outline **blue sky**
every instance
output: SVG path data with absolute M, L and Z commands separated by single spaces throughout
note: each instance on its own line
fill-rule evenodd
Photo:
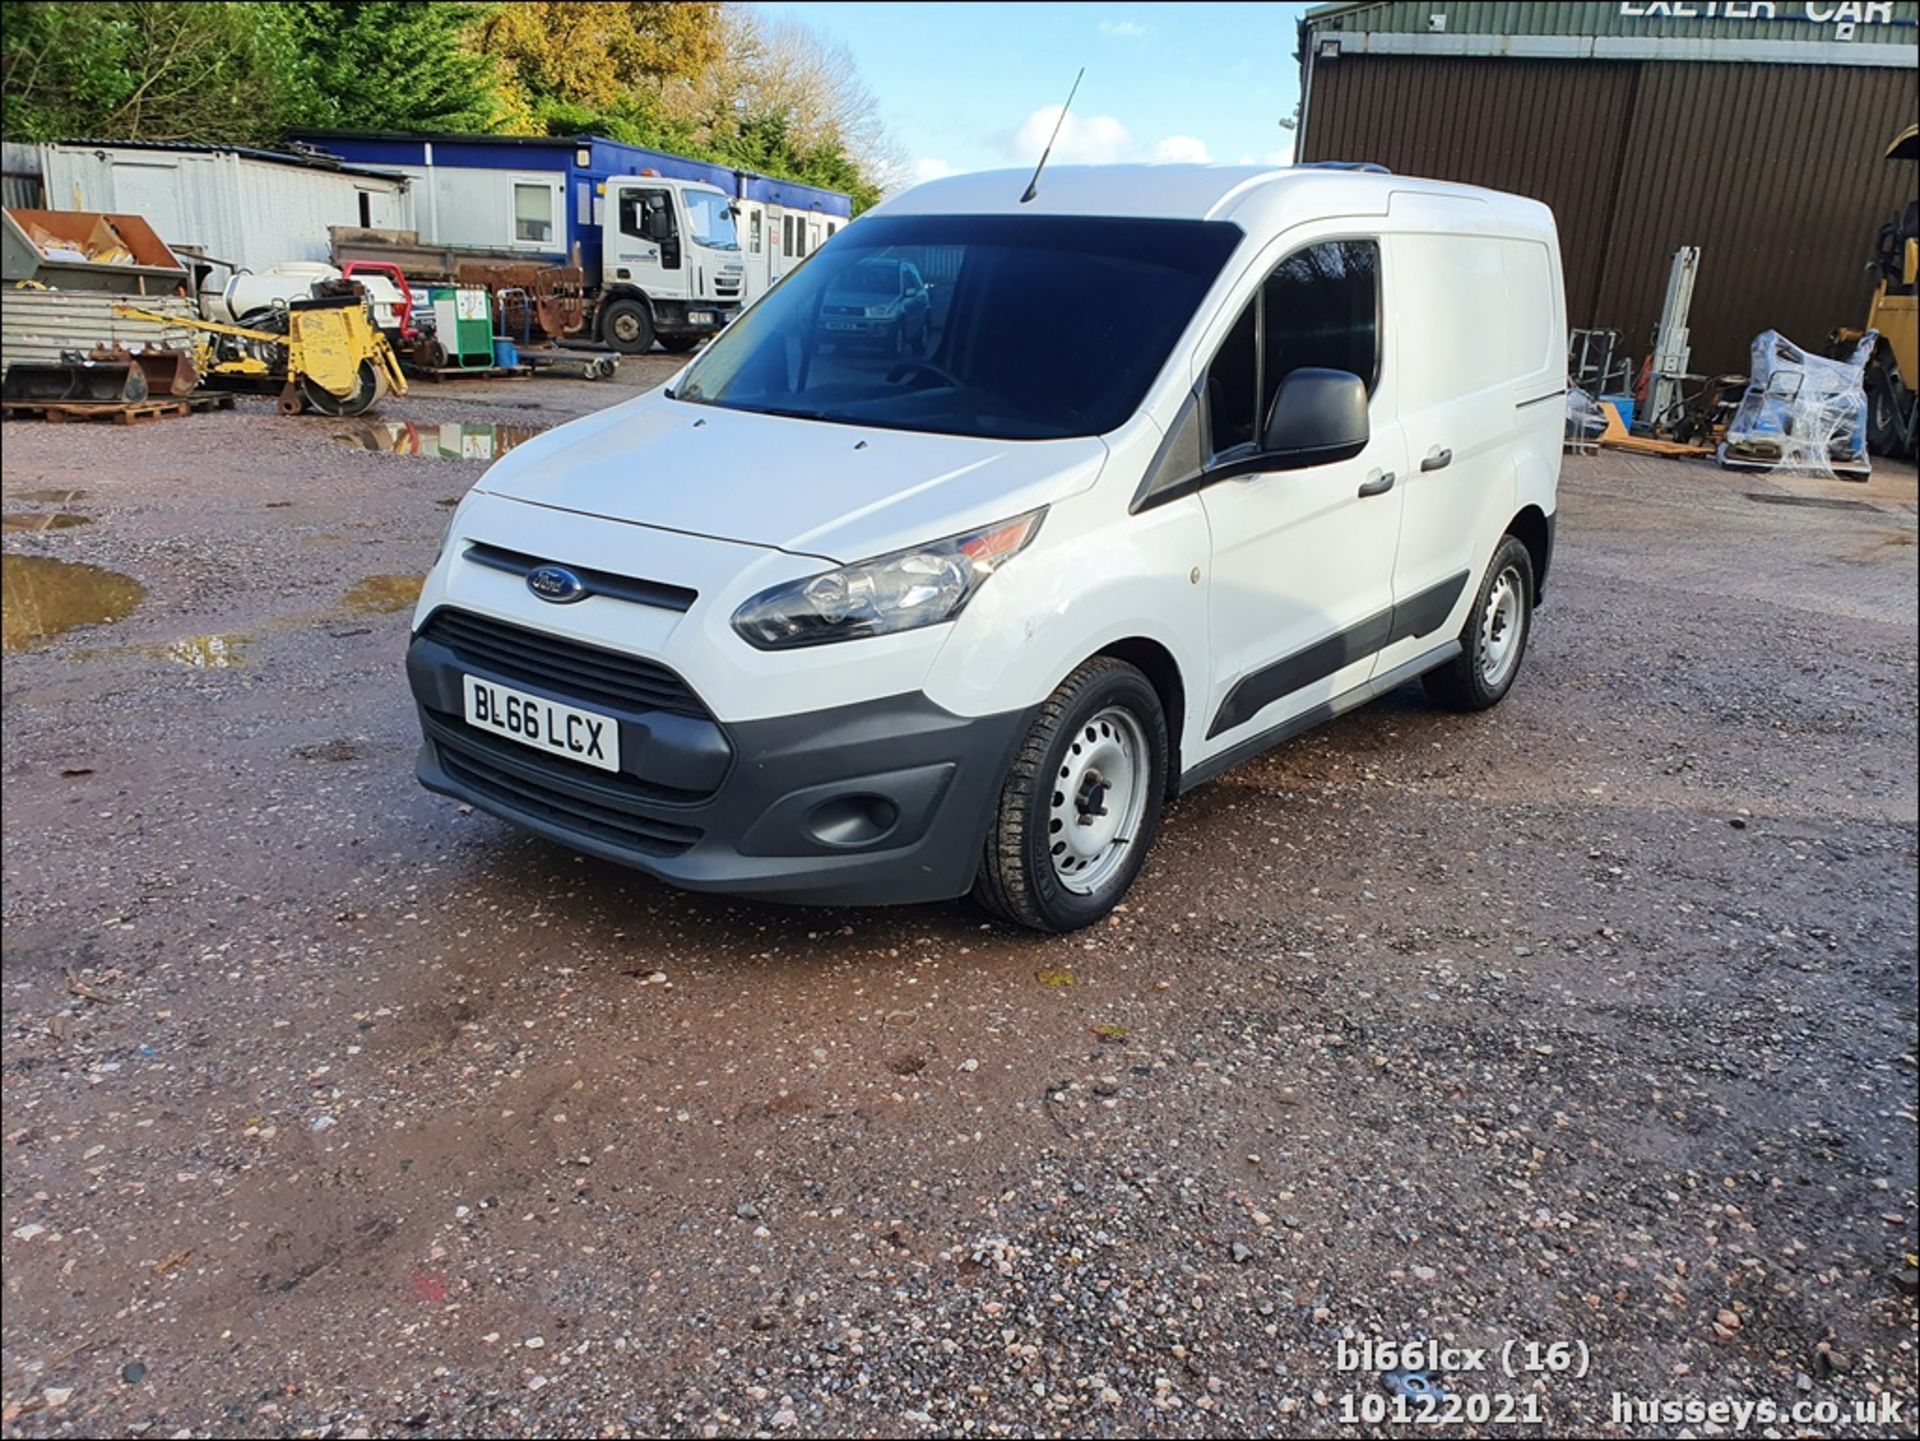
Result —
M 1293 114 L 1298 92 L 1294 23 L 1304 4 L 1260 3 L 1058 4 L 942 3 L 761 3 L 757 8 L 770 16 L 794 18 L 849 47 L 915 177 L 1034 163 L 1079 65 L 1088 70 L 1053 155 L 1056 161 L 1205 160 L 1227 163 L 1284 162 L 1291 157 L 1292 135 L 1277 122 Z

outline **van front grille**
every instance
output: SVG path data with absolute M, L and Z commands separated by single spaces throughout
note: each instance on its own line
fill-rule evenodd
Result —
M 449 647 L 458 658 L 476 667 L 552 690 L 586 705 L 595 702 L 628 711 L 654 710 L 711 720 L 712 714 L 675 671 L 642 658 L 527 629 L 465 611 L 447 608 L 434 611 L 419 636 Z

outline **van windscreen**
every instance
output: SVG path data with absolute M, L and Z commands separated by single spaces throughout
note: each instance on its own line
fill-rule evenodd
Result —
M 958 435 L 1031 440 L 1102 434 L 1129 419 L 1243 232 L 1229 223 L 1179 220 L 994 215 L 947 217 L 871 217 L 842 231 L 716 339 L 686 374 L 674 397 L 727 408 L 868 426 Z

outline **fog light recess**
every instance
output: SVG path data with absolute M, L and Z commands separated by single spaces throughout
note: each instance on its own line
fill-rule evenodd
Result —
M 884 838 L 894 827 L 899 817 L 898 807 L 888 798 L 874 793 L 836 797 L 813 809 L 808 822 L 809 833 L 818 843 L 839 847 L 862 846 Z

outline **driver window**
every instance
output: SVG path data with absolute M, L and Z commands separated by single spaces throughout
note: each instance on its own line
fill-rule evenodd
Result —
M 1271 410 L 1281 384 L 1294 369 L 1320 366 L 1357 374 L 1372 392 L 1379 379 L 1378 290 L 1378 243 L 1373 240 L 1334 240 L 1308 246 L 1286 257 L 1270 273 L 1243 310 L 1207 369 L 1203 395 L 1208 424 L 1208 453 L 1214 460 L 1235 449 L 1260 443 L 1260 422 Z

